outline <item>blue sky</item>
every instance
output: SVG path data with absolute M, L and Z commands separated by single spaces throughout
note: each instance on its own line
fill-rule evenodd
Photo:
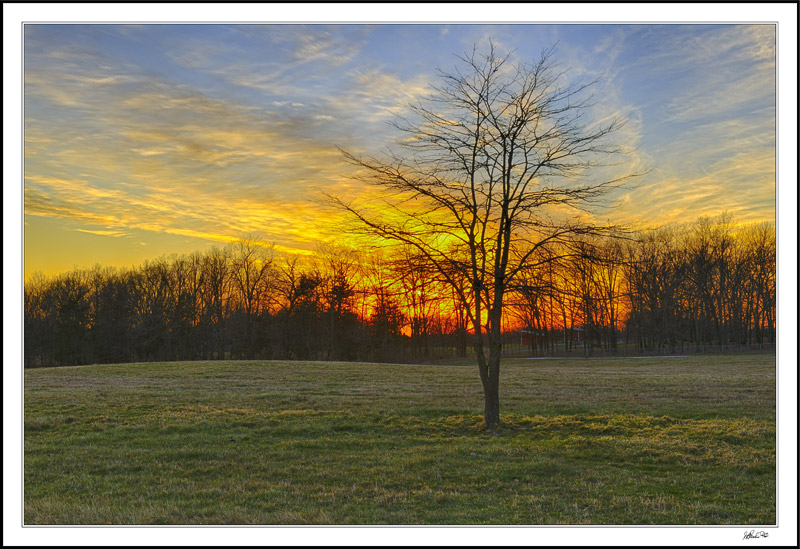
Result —
M 558 61 L 570 80 L 594 81 L 592 118 L 624 117 L 629 120 L 619 137 L 629 151 L 619 172 L 651 170 L 635 187 L 618 195 L 620 207 L 602 214 L 617 221 L 649 225 L 688 221 L 730 210 L 740 222 L 775 220 L 775 166 L 776 54 L 774 25 L 527 25 L 441 24 L 341 25 L 30 25 L 24 27 L 25 171 L 25 273 L 52 273 L 94 264 L 131 266 L 158 255 L 202 249 L 247 234 L 258 234 L 287 252 L 312 251 L 317 241 L 342 237 L 332 213 L 322 210 L 317 200 L 321 191 L 356 196 L 365 191 L 347 177 L 352 173 L 335 148 L 374 154 L 397 137 L 389 123 L 408 104 L 424 98 L 437 80 L 435 69 L 451 70 L 457 55 L 492 43 L 518 60 L 535 60 L 543 49 L 556 45 Z

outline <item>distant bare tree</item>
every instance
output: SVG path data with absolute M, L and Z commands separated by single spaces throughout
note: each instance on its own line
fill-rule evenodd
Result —
M 402 312 L 399 303 L 397 289 L 396 273 L 392 271 L 390 262 L 380 253 L 375 253 L 368 256 L 364 266 L 364 271 L 362 308 L 362 317 L 370 329 L 367 345 L 370 349 L 370 360 L 382 361 L 391 356 L 398 356 L 396 341 L 400 339 L 401 330 L 405 321 L 405 316 Z M 365 314 L 368 307 L 370 310 L 369 315 Z
M 747 276 L 747 305 L 749 309 L 748 317 L 752 318 L 753 336 L 753 342 L 764 343 L 765 335 L 769 341 L 775 342 L 776 279 L 776 234 L 775 225 L 770 223 L 761 223 L 748 228 L 743 236 L 745 251 L 749 266 L 749 276 Z
M 450 72 L 439 70 L 440 83 L 426 101 L 410 106 L 408 115 L 394 122 L 403 137 L 385 158 L 369 158 L 342 151 L 347 160 L 360 170 L 359 178 L 376 186 L 383 199 L 382 204 L 360 205 L 332 196 L 332 202 L 352 214 L 366 233 L 414 248 L 455 292 L 467 312 L 484 393 L 484 416 L 487 428 L 493 429 L 500 423 L 499 390 L 501 347 L 501 321 L 506 290 L 539 249 L 568 241 L 576 235 L 601 233 L 605 229 L 582 220 L 581 214 L 604 199 L 621 180 L 585 179 L 588 169 L 598 167 L 600 160 L 621 151 L 609 138 L 623 125 L 617 118 L 597 123 L 586 120 L 588 100 L 582 97 L 591 83 L 567 82 L 554 61 L 554 49 L 546 50 L 534 64 L 514 63 L 491 47 L 484 55 L 477 51 L 458 57 L 460 64 Z
M 134 332 L 134 346 L 138 357 L 143 360 L 165 360 L 172 344 L 171 340 L 173 335 L 168 328 L 174 302 L 174 288 L 170 279 L 170 268 L 164 257 L 145 262 L 135 274 L 132 280 L 137 298 L 134 313 L 136 320 Z
M 245 349 L 247 358 L 254 359 L 254 326 L 256 318 L 267 306 L 267 297 L 275 285 L 275 271 L 273 267 L 274 255 L 274 246 L 265 244 L 259 237 L 252 236 L 239 238 L 232 244 L 231 259 L 231 265 L 232 277 L 245 318 Z
M 402 292 L 404 306 L 407 313 L 413 354 L 417 356 L 429 356 L 429 334 L 433 320 L 434 306 L 438 302 L 434 293 L 437 282 L 436 273 L 432 271 L 425 257 L 420 255 L 416 250 L 406 245 L 402 249 L 395 260 L 394 267 Z
M 221 249 L 215 246 L 203 256 L 201 271 L 202 282 L 201 291 L 201 320 L 207 339 L 205 343 L 208 347 L 209 356 L 221 359 L 225 357 L 226 347 L 224 329 L 224 322 L 229 311 L 231 290 L 230 261 L 230 249 Z
M 328 333 L 326 358 L 330 360 L 347 358 L 350 353 L 346 350 L 347 344 L 352 338 L 352 334 L 347 333 L 346 317 L 350 316 L 351 320 L 355 318 L 354 311 L 354 300 L 361 276 L 359 258 L 355 249 L 346 246 L 329 243 L 320 243 L 317 247 L 318 271 L 325 274 L 319 286 L 320 293 L 328 318 Z
M 552 251 L 543 249 L 537 255 L 529 258 L 529 265 L 520 270 L 513 286 L 509 288 L 511 294 L 511 298 L 505 307 L 511 305 L 514 316 L 518 319 L 529 332 L 528 343 L 529 349 L 533 350 L 540 346 L 549 344 L 547 330 L 553 326 L 548 326 L 547 314 L 549 301 L 555 291 L 552 275 L 554 263 L 548 259 Z
M 322 312 L 320 289 L 324 278 L 315 267 L 309 265 L 297 256 L 284 256 L 281 262 L 277 263 L 278 277 L 275 290 L 279 308 L 277 315 L 280 332 L 279 337 L 279 356 L 298 359 L 318 358 L 317 350 L 322 344 L 321 316 Z

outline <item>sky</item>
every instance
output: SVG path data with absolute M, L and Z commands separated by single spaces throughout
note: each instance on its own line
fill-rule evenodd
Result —
M 367 191 L 350 177 L 354 173 L 336 147 L 360 154 L 378 154 L 399 137 L 390 123 L 409 104 L 423 99 L 437 82 L 436 69 L 451 70 L 457 63 L 456 55 L 493 44 L 516 60 L 534 61 L 544 49 L 556 45 L 556 58 L 569 80 L 595 81 L 590 116 L 599 121 L 616 115 L 628 121 L 619 137 L 628 150 L 619 173 L 647 171 L 633 186 L 617 193 L 615 208 L 601 214 L 612 221 L 647 226 L 688 221 L 729 210 L 739 222 L 775 221 L 776 189 L 776 30 L 772 24 L 563 24 L 559 25 L 417 24 L 227 24 L 26 24 L 24 28 L 24 278 L 38 271 L 47 275 L 95 265 L 130 267 L 159 256 L 207 249 L 246 235 L 257 235 L 288 253 L 310 253 L 321 240 L 344 240 L 340 216 L 321 205 L 322 192 L 355 199 Z
M 338 48 L 339 62 L 332 53 L 302 62 L 302 39 L 273 38 L 255 52 L 230 52 L 227 67 L 221 53 L 215 57 L 218 71 L 178 66 L 169 55 L 181 51 L 189 58 L 201 50 L 164 35 L 135 41 L 132 48 L 109 48 L 109 39 L 39 35 L 39 54 L 30 48 L 25 34 L 30 21 L 298 21 L 536 21 L 681 22 L 685 25 L 506 27 L 492 39 L 528 55 L 558 39 L 561 60 L 604 77 L 602 103 L 610 112 L 620 108 L 641 122 L 637 151 L 655 162 L 628 212 L 652 223 L 678 221 L 736 206 L 739 219 L 756 220 L 772 212 L 749 193 L 775 194 L 774 172 L 762 178 L 752 164 L 775 151 L 754 145 L 774 138 L 760 112 L 774 108 L 774 62 L 759 55 L 763 41 L 754 39 L 753 28 L 693 24 L 699 21 L 778 23 L 779 176 L 778 183 L 778 430 L 778 528 L 768 528 L 772 543 L 796 544 L 797 320 L 796 201 L 797 5 L 768 3 L 684 4 L 552 4 L 532 3 L 490 4 L 377 4 L 233 4 L 140 4 L 3 4 L 4 137 L 4 363 L 21 365 L 22 276 L 36 270 L 53 273 L 95 263 L 133 265 L 160 254 L 204 249 L 218 240 L 186 234 L 189 228 L 209 234 L 227 234 L 225 223 L 239 216 L 218 213 L 202 224 L 193 215 L 212 210 L 210 200 L 230 204 L 233 174 L 209 188 L 169 176 L 181 167 L 132 150 L 146 148 L 134 138 L 148 122 L 165 126 L 180 118 L 180 102 L 122 103 L 150 88 L 185 100 L 198 96 L 212 105 L 245 107 L 247 96 L 265 111 L 274 100 L 318 106 L 337 83 L 340 103 L 372 108 L 342 119 L 346 109 L 322 116 L 341 116 L 321 134 L 311 133 L 306 144 L 326 135 L 343 135 L 340 145 L 370 149 L 383 145 L 367 135 L 391 136 L 378 114 L 379 101 L 362 93 L 366 66 L 387 77 L 384 95 L 405 98 L 414 73 L 427 85 L 437 62 L 448 67 L 454 53 L 470 47 L 491 28 L 483 25 L 429 29 L 427 41 L 401 39 L 376 50 L 354 41 L 354 54 Z M 4 538 L 37 544 L 91 541 L 108 544 L 115 533 L 103 528 L 35 529 L 22 528 L 22 368 L 8 367 L 3 374 L 4 500 Z M 723 540 L 741 540 L 741 528 L 647 528 L 537 528 L 535 538 L 546 543 L 651 544 L 652 538 L 677 544 L 714 545 Z M 519 545 L 532 539 L 529 528 L 392 529 L 393 537 L 415 543 L 497 543 L 499 538 Z M 253 532 L 253 543 L 263 543 L 261 532 L 211 528 L 139 529 L 125 531 L 128 537 L 147 544 L 192 540 L 224 544 Z M 287 542 L 376 543 L 382 529 L 285 529 Z M 39 119 L 40 147 L 65 140 L 61 155 L 38 159 L 39 167 L 30 164 L 27 127 Z M 48 214 L 29 205 L 30 174 L 84 184 L 87 193 L 65 186 L 38 184 Z M 23 69 L 34 68 L 39 57 L 40 98 L 22 93 Z M 295 145 L 300 126 L 280 139 L 241 140 L 268 150 Z M 277 179 L 279 166 L 273 154 L 269 172 L 252 175 L 250 191 Z M 318 184 L 342 185 L 343 166 L 327 168 L 315 176 Z M 305 205 L 304 215 L 319 220 L 319 209 L 297 192 L 296 180 L 283 185 Z M 208 163 L 211 157 L 199 155 L 195 169 L 210 178 L 222 170 Z M 306 89 L 302 97 L 274 98 L 268 87 Z M 205 125 L 224 117 L 196 111 L 181 116 Z M 276 105 L 275 119 L 258 119 L 271 128 L 294 118 Z M 84 166 L 70 166 L 88 140 L 95 146 Z M 306 81 L 327 77 L 320 94 L 304 86 Z M 90 87 L 81 77 L 118 77 Z M 146 175 L 169 190 L 167 198 L 158 195 Z M 118 193 L 114 199 L 101 200 L 96 193 L 106 188 Z M 286 246 L 310 246 L 301 231 L 296 243 L 282 239 Z M 107 178 L 102 167 L 118 161 L 125 171 L 111 170 Z M 71 62 L 56 60 L 60 49 L 75 54 Z M 220 74 L 238 70 L 242 78 L 238 84 Z M 277 218 L 288 208 L 265 201 Z M 378 39 L 387 27 L 379 26 L 367 35 Z M 286 191 L 272 187 L 271 199 L 280 199 Z M 270 530 L 271 539 L 283 540 L 282 530 Z M 189 122 L 172 135 L 187 135 Z M 697 189 L 710 194 L 700 199 L 692 198 Z M 308 71 L 303 81 L 294 76 L 305 67 Z M 176 209 L 180 196 L 189 205 Z M 333 27 L 329 36 L 343 38 Z M 25 96 L 25 117 L 19 114 Z M 94 135 L 93 125 L 106 133 Z M 126 236 L 102 235 L 101 230 Z

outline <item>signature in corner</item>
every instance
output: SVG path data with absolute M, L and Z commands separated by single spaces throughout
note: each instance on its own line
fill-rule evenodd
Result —
M 764 531 L 761 531 L 757 532 L 753 530 L 752 530 L 748 532 L 745 532 L 743 539 L 745 540 L 749 539 L 766 538 L 768 537 L 768 533 Z

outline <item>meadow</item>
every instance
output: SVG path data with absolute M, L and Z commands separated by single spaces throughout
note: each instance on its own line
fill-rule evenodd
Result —
M 504 360 L 500 388 L 502 428 L 494 435 L 482 427 L 483 397 L 476 364 L 469 362 L 423 365 L 304 362 L 225 361 L 127 364 L 30 369 L 24 375 L 24 520 L 27 525 L 64 524 L 423 524 L 768 525 L 776 522 L 775 354 L 742 354 L 671 358 Z

